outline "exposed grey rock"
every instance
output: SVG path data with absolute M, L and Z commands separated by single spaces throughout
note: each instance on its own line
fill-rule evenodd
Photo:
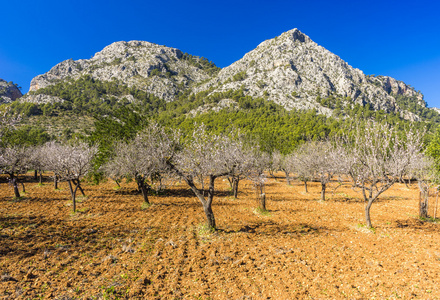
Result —
M 432 107 L 431 109 L 435 111 L 435 112 L 440 114 L 440 109 L 436 107 Z
M 10 82 L 8 82 L 4 81 L 6 80 L 0 79 L 0 104 L 5 103 L 9 103 L 21 97 L 22 95 L 21 91 L 20 90 L 14 83 Z
M 418 93 L 402 82 L 386 76 L 376 77 L 366 75 L 360 70 L 352 67 L 336 55 L 318 45 L 297 29 L 293 29 L 273 39 L 262 42 L 257 48 L 246 54 L 243 58 L 220 71 L 217 77 L 195 89 L 199 91 L 213 89 L 212 93 L 243 88 L 246 94 L 255 97 L 262 97 L 275 102 L 288 109 L 316 109 L 319 113 L 330 115 L 332 110 L 321 106 L 317 101 L 317 97 L 324 98 L 333 95 L 346 98 L 348 104 L 352 105 L 357 103 L 363 105 L 370 103 L 375 110 L 381 109 L 387 112 L 400 112 L 395 99 L 391 94 L 412 96 L 416 95 L 420 103 L 424 103 L 422 94 Z
M 227 109 L 238 110 L 239 106 L 237 102 L 231 99 L 223 99 L 216 103 L 209 103 L 198 107 L 198 108 L 191 110 L 188 114 L 194 117 L 198 114 L 201 114 L 206 113 L 210 111 L 218 112 L 223 109 Z
M 50 95 L 42 94 L 26 94 L 26 95 L 22 97 L 19 101 L 22 102 L 28 102 L 38 104 L 45 104 L 49 103 L 51 104 L 59 102 L 64 102 L 64 99 L 62 99 L 58 97 Z
M 415 98 L 419 105 L 426 107 L 423 95 L 404 83 L 388 76 L 367 76 L 360 70 L 352 67 L 336 55 L 317 44 L 297 29 L 293 29 L 275 38 L 263 42 L 238 61 L 216 73 L 209 72 L 198 64 L 199 58 L 188 59 L 180 50 L 141 41 L 117 42 L 106 47 L 89 59 L 63 61 L 44 74 L 34 78 L 31 83 L 30 91 L 34 91 L 60 81 L 87 75 L 102 81 L 109 81 L 116 79 L 120 82 L 143 90 L 167 101 L 174 101 L 179 92 L 189 90 L 195 93 L 208 90 L 212 93 L 242 89 L 246 95 L 261 97 L 279 104 L 288 109 L 315 109 L 319 114 L 332 115 L 333 110 L 320 104 L 319 100 L 332 96 L 343 99 L 345 107 L 370 104 L 373 109 L 397 113 L 408 120 L 417 120 L 418 116 L 400 108 L 396 100 L 397 96 L 402 95 Z M 38 103 L 50 103 L 63 100 L 47 97 L 28 96 L 22 100 Z M 200 107 L 189 113 L 194 114 L 210 110 L 222 109 L 227 101 Z M 129 101 L 134 101 L 132 96 Z
M 195 57 L 193 63 L 186 59 L 180 50 L 142 41 L 131 41 L 129 42 L 115 42 L 94 55 L 91 59 L 81 59 L 75 61 L 71 59 L 59 63 L 46 73 L 35 77 L 31 82 L 30 91 L 35 91 L 63 80 L 72 78 L 76 79 L 82 75 L 89 75 L 102 81 L 109 81 L 116 79 L 130 86 L 134 86 L 167 101 L 174 100 L 178 92 L 195 84 L 211 78 L 210 74 L 196 65 L 199 58 Z

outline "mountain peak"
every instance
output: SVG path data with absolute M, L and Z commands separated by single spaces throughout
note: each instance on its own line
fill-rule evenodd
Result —
M 330 105 L 326 103 L 340 99 L 344 106 L 352 107 L 356 104 L 363 105 L 369 104 L 374 110 L 383 110 L 387 112 L 399 111 L 395 96 L 402 95 L 423 99 L 423 96 L 401 82 L 385 80 L 368 76 L 358 69 L 352 67 L 338 56 L 312 41 L 309 37 L 296 28 L 294 28 L 274 38 L 263 42 L 255 49 L 245 54 L 243 58 L 220 71 L 217 77 L 199 88 L 198 91 L 211 89 L 213 93 L 241 89 L 248 95 L 267 99 L 281 105 L 287 109 L 315 109 L 320 113 L 328 115 L 332 114 L 335 104 Z
M 69 59 L 56 65 L 48 72 L 34 78 L 31 82 L 30 91 L 34 91 L 70 78 L 75 79 L 85 75 L 103 81 L 119 80 L 131 87 L 136 87 L 167 101 L 171 101 L 175 99 L 179 92 L 194 84 L 211 78 L 211 73 L 216 73 L 215 66 L 209 65 L 198 57 L 186 56 L 180 50 L 144 41 L 119 41 L 111 44 L 95 54 L 92 58 L 76 60 Z
M 297 40 L 303 43 L 307 41 L 311 41 L 309 37 L 296 28 L 293 29 L 288 31 L 282 34 L 282 36 L 285 35 L 289 36 L 293 41 L 297 41 Z

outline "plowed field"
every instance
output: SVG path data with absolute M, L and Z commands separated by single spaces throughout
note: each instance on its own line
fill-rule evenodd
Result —
M 418 189 L 416 183 L 408 187 L 398 183 L 373 204 L 371 214 L 374 230 L 364 228 L 364 205 L 359 194 L 346 185 L 328 193 L 326 202 L 320 201 L 320 186 L 316 183 L 309 184 L 309 193 L 305 193 L 303 185 L 295 180 L 290 187 L 282 177 L 270 178 L 266 189 L 268 214 L 262 214 L 255 211 L 256 201 L 253 186 L 248 182 L 241 182 L 238 200 L 230 196 L 227 181 L 217 180 L 219 193 L 214 200 L 213 208 L 219 230 L 214 234 L 204 229 L 205 218 L 201 205 L 184 184 L 172 183 L 162 195 L 149 197 L 153 205 L 142 209 L 142 196 L 136 193 L 134 183 L 123 183 L 118 191 L 112 181 L 98 185 L 84 184 L 86 197 L 80 197 L 77 213 L 73 214 L 67 183 L 60 183 L 60 190 L 55 191 L 49 181 L 40 187 L 29 178 L 23 200 L 14 200 L 12 188 L 3 180 L 0 186 L 0 299 L 273 299 L 384 299 L 401 298 L 440 299 L 440 224 L 418 220 Z

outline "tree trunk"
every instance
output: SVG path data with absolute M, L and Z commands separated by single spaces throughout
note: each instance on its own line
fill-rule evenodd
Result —
M 73 182 L 79 189 L 82 195 L 85 196 L 85 195 L 84 191 L 80 185 L 80 183 L 79 179 L 77 180 L 73 180 Z
M 269 170 L 269 175 L 276 180 L 277 180 L 276 176 L 274 174 L 273 170 Z
M 54 175 L 54 189 L 57 190 L 58 190 L 58 182 L 57 175 Z
M 428 193 L 425 191 L 420 191 L 419 202 L 419 217 L 422 218 L 428 218 Z
M 137 182 L 140 190 L 141 190 L 143 197 L 145 203 L 150 204 L 148 197 L 148 189 L 145 183 L 145 181 L 142 177 L 138 176 L 137 178 Z
M 71 194 L 73 207 L 73 211 L 75 214 L 76 210 L 76 193 L 78 186 L 75 186 L 75 189 L 72 188 L 72 181 L 70 180 L 68 180 L 69 189 Z
M 262 211 L 266 211 L 266 197 L 265 193 L 263 193 L 259 195 L 259 209 Z
M 240 179 L 239 176 L 233 176 L 232 181 L 232 189 L 233 191 L 234 199 L 237 199 L 238 197 L 238 187 Z
M 39 174 L 39 184 L 42 185 L 42 180 L 43 176 L 42 175 L 42 171 L 40 171 Z
M 38 171 L 36 170 L 34 170 L 34 180 L 38 180 Z
M 321 193 L 321 201 L 325 201 L 326 183 L 325 185 L 325 183 L 321 183 L 321 188 L 322 186 Z
M 422 218 L 428 218 L 428 207 L 429 191 L 429 187 L 427 183 L 422 181 L 419 181 L 419 187 L 420 191 L 419 196 L 419 217 Z
M 21 197 L 19 192 L 17 180 L 13 175 L 11 175 L 11 179 L 10 180 L 13 187 L 15 198 L 19 198 Z
M 308 188 L 307 181 L 304 181 L 305 191 L 307 194 L 308 192 Z
M 370 199 L 367 203 L 365 209 L 366 224 L 367 228 L 372 228 L 371 220 L 370 215 L 370 209 L 373 202 L 374 201 Z
M 211 230 L 216 230 L 216 224 L 214 215 L 212 209 L 212 203 L 215 191 L 214 185 L 216 177 L 216 176 L 211 175 L 210 174 L 209 179 L 208 198 L 206 202 L 202 203 L 204 208 L 205 214 L 207 218 L 207 224 Z
M 210 229 L 215 230 L 216 228 L 216 224 L 214 215 L 212 210 L 212 206 L 211 202 L 206 202 L 206 205 L 203 205 L 204 210 L 207 220 L 207 224 Z
M 285 171 L 283 172 L 285 172 L 287 185 L 291 185 L 291 180 L 290 179 L 289 172 Z
M 216 224 L 214 215 L 212 209 L 212 203 L 215 191 L 214 186 L 215 179 L 218 177 L 228 175 L 226 174 L 222 174 L 217 176 L 211 175 L 210 176 L 208 195 L 208 200 L 206 200 L 204 196 L 201 192 L 195 185 L 191 177 L 186 176 L 172 164 L 169 161 L 168 164 L 171 168 L 173 170 L 177 173 L 177 175 L 185 181 L 197 197 L 201 202 L 204 209 L 207 220 L 207 224 L 212 230 L 216 230 Z
M 230 185 L 231 190 L 233 190 L 233 177 L 232 176 L 228 176 L 227 179 Z

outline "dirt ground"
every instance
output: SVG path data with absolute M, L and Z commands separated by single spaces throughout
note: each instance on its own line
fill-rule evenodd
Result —
M 86 197 L 81 197 L 77 213 L 73 214 L 67 184 L 61 182 L 60 189 L 55 191 L 49 181 L 40 187 L 36 182 L 26 182 L 26 193 L 21 200 L 14 200 L 12 188 L 5 182 L 0 183 L 0 299 L 273 299 L 436 299 L 440 298 L 440 232 L 438 224 L 418 220 L 418 189 L 416 183 L 408 187 L 401 184 L 396 185 L 373 204 L 371 214 L 374 230 L 364 228 L 364 205 L 359 194 L 347 185 L 327 193 L 327 202 L 320 201 L 320 188 L 317 183 L 310 183 L 309 193 L 305 193 L 303 185 L 296 181 L 289 187 L 279 173 L 279 179 L 269 179 L 266 191 L 268 214 L 257 213 L 254 189 L 249 182 L 241 182 L 239 199 L 235 200 L 230 195 L 227 181 L 218 179 L 219 194 L 214 200 L 213 208 L 219 230 L 213 234 L 203 227 L 205 220 L 201 205 L 183 183 L 169 186 L 164 194 L 150 197 L 152 204 L 149 208 L 141 207 L 142 197 L 135 193 L 134 183 L 123 183 L 119 190 L 113 180 L 99 185 L 84 184 Z

